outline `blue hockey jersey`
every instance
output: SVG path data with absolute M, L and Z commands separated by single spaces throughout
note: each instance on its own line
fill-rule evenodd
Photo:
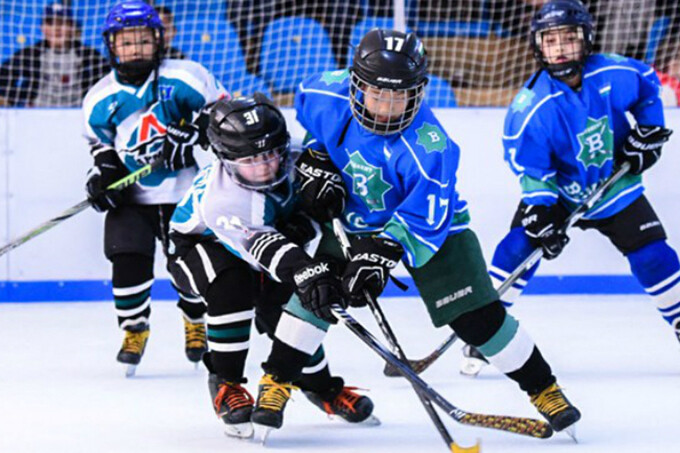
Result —
M 583 73 L 582 88 L 573 90 L 561 81 L 550 76 L 545 70 L 531 78 L 519 92 L 510 106 L 505 121 L 503 141 L 506 159 L 514 173 L 519 176 L 523 200 L 527 204 L 549 205 L 559 202 L 572 209 L 582 202 L 605 179 L 612 173 L 615 153 L 621 148 L 631 128 L 626 116 L 627 112 L 640 124 L 664 126 L 663 108 L 660 97 L 660 85 L 654 70 L 641 62 L 614 54 L 599 54 L 588 57 Z M 586 215 L 585 219 L 598 219 L 610 217 L 632 203 L 644 191 L 640 176 L 626 175 L 606 193 L 603 197 Z
M 298 120 L 308 133 L 303 146 L 328 153 L 335 166 L 341 171 L 349 195 L 343 221 L 348 231 L 356 233 L 369 232 L 379 233 L 401 243 L 405 249 L 408 265 L 415 267 L 421 267 L 437 252 L 447 236 L 465 229 L 469 220 L 466 202 L 462 200 L 456 190 L 456 175 L 460 154 L 458 146 L 450 139 L 425 102 L 409 127 L 400 133 L 387 136 L 373 134 L 366 130 L 352 116 L 349 99 L 349 74 L 346 69 L 319 74 L 300 83 L 295 95 L 295 107 Z
M 91 144 L 98 143 L 115 148 L 121 159 L 130 171 L 135 171 L 159 156 L 161 150 L 167 124 L 183 121 L 192 122 L 203 107 L 227 95 L 221 83 L 200 64 L 189 60 L 163 60 L 158 72 L 157 84 L 153 72 L 140 87 L 120 83 L 113 70 L 91 88 L 83 102 L 83 111 L 85 119 L 85 136 Z M 131 187 L 133 201 L 140 204 L 176 204 L 189 187 L 197 169 L 190 168 L 172 172 L 164 168 L 160 168 Z

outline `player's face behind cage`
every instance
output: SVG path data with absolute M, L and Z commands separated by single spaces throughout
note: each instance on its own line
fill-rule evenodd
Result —
M 397 133 L 407 128 L 412 122 L 420 107 L 424 97 L 424 89 L 426 80 L 412 88 L 402 89 L 391 89 L 374 86 L 361 79 L 356 73 L 352 72 L 351 79 L 350 101 L 353 115 L 361 125 L 371 132 L 380 135 L 387 135 Z
M 152 62 L 155 56 L 157 43 L 153 30 L 145 27 L 134 27 L 130 28 L 126 28 L 114 34 L 113 39 L 112 47 L 116 56 L 120 63 L 125 64 L 129 64 L 135 62 Z
M 287 146 L 283 146 L 278 148 L 254 155 L 233 160 L 221 159 L 227 171 L 238 184 L 249 189 L 260 190 L 272 188 L 276 186 L 285 180 L 289 174 L 290 168 L 289 150 Z
M 561 26 L 540 31 L 536 33 L 535 37 L 537 46 L 541 49 L 542 57 L 548 65 L 552 65 L 563 64 L 580 60 L 584 58 L 584 41 L 583 28 L 576 26 Z

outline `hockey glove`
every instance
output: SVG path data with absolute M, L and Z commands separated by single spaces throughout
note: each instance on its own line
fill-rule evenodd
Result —
M 617 156 L 620 163 L 625 162 L 629 162 L 631 166 L 629 173 L 637 175 L 645 171 L 657 162 L 660 158 L 663 144 L 668 141 L 673 131 L 669 129 L 658 126 L 644 126 L 637 124 L 630 132 L 622 148 L 622 152 Z
M 343 298 L 342 287 L 338 275 L 336 263 L 332 261 L 323 259 L 317 259 L 296 271 L 293 277 L 295 285 L 295 290 L 300 299 L 302 306 L 307 310 L 311 311 L 318 317 L 334 325 L 337 321 L 332 313 L 331 306 L 335 304 L 339 304 L 345 309 L 347 305 Z
M 122 191 L 116 190 L 106 190 L 107 187 L 125 177 L 130 173 L 119 157 L 115 149 L 99 144 L 94 146 L 91 151 L 94 158 L 94 165 L 88 172 L 86 186 L 87 197 L 94 209 L 98 212 L 103 212 L 118 207 L 121 203 L 123 199 Z
M 550 206 L 540 205 L 526 205 L 522 213 L 522 224 L 531 244 L 534 248 L 542 248 L 545 259 L 552 260 L 558 256 L 569 241 L 569 239 L 564 230 L 563 225 L 565 218 L 558 206 L 554 205 Z
M 343 289 L 349 298 L 351 306 L 365 306 L 367 301 L 363 291 L 366 290 L 374 300 L 381 294 L 387 282 L 391 270 L 395 268 L 404 253 L 403 248 L 399 243 L 382 237 L 358 237 L 352 242 L 351 258 L 342 277 Z
M 174 171 L 195 166 L 196 162 L 193 153 L 195 145 L 199 143 L 201 132 L 198 126 L 191 124 L 180 125 L 174 124 L 169 124 L 166 129 L 166 134 L 162 150 L 164 162 L 167 169 Z
M 289 240 L 302 248 L 309 242 L 313 240 L 320 232 L 315 227 L 316 223 L 306 216 L 300 213 L 295 213 L 285 219 L 281 219 L 276 223 L 275 228 Z
M 344 185 L 340 171 L 335 166 L 327 155 L 307 148 L 296 162 L 296 171 L 301 181 L 299 192 L 301 208 L 315 220 L 319 222 L 328 222 L 333 218 L 341 215 L 345 207 L 345 200 L 347 196 L 347 191 Z

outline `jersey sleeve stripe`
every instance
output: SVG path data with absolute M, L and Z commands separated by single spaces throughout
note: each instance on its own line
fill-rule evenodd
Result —
M 435 179 L 429 177 L 425 171 L 417 157 L 415 152 L 403 135 L 400 136 L 401 141 L 405 144 L 413 158 L 422 176 L 427 180 L 437 185 L 443 189 L 448 187 L 449 181 L 443 183 Z

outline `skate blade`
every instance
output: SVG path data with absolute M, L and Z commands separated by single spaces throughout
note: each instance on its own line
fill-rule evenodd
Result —
M 125 377 L 128 378 L 134 377 L 136 373 L 136 369 L 137 365 L 130 364 L 126 366 Z
M 369 427 L 382 425 L 380 419 L 372 414 L 362 421 L 356 422 L 349 421 L 340 416 L 329 414 L 328 417 L 329 420 L 333 421 L 337 419 L 345 423 L 351 424 L 357 426 L 364 426 Z
M 241 439 L 249 439 L 253 438 L 254 434 L 254 430 L 253 426 L 251 422 L 244 422 L 246 423 L 232 424 L 225 424 L 224 429 L 225 434 L 230 437 Z
M 371 414 L 371 415 L 364 420 L 358 423 L 359 425 L 370 426 L 370 427 L 375 426 L 380 426 L 381 424 L 381 420 L 377 417 L 376 416 Z
M 275 428 L 262 425 L 259 425 L 258 432 L 258 439 L 259 443 L 263 446 L 266 446 L 266 442 L 267 442 L 271 433 Z
M 199 362 L 194 362 L 194 370 L 197 371 L 199 370 Z
M 487 364 L 485 361 L 478 359 L 470 357 L 471 358 L 464 358 L 461 365 L 460 374 L 470 377 L 476 377 Z
M 564 429 L 563 432 L 569 436 L 575 443 L 578 443 L 578 440 L 576 436 L 576 424 L 574 424 Z

